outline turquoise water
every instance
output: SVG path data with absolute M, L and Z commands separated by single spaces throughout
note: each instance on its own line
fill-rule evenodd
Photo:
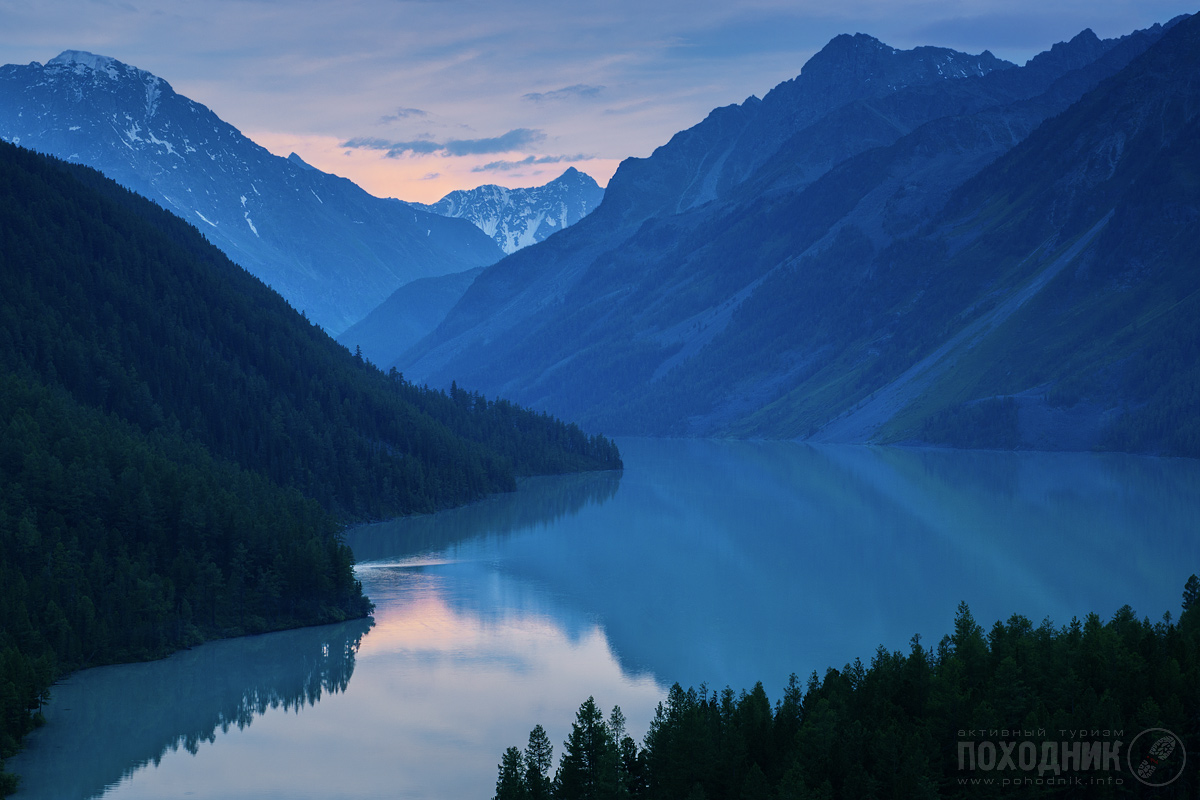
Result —
M 1111 455 L 959 452 L 747 442 L 633 440 L 621 442 L 625 472 L 527 480 L 518 492 L 441 514 L 362 527 L 348 532 L 365 589 L 377 605 L 373 624 L 364 621 L 215 643 L 158 662 L 88 670 L 56 687 L 44 727 L 9 767 L 26 777 L 20 798 L 486 798 L 492 795 L 500 753 L 542 722 L 559 750 L 580 703 L 591 694 L 605 710 L 619 703 L 639 737 L 669 684 L 747 687 L 761 679 L 774 699 L 792 671 L 801 676 L 872 655 L 878 646 L 904 650 L 915 633 L 930 647 L 951 629 L 957 604 L 965 599 L 984 628 L 1015 613 L 1061 625 L 1093 611 L 1107 618 L 1125 603 L 1154 620 L 1178 610 L 1183 583 L 1200 565 L 1200 462 Z

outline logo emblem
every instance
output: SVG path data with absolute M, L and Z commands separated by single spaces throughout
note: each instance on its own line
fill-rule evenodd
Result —
M 1131 771 L 1140 782 L 1150 787 L 1161 787 L 1170 784 L 1180 776 L 1186 763 L 1186 749 L 1181 739 L 1170 731 L 1162 728 L 1150 728 L 1139 733 L 1129 745 L 1127 756 Z

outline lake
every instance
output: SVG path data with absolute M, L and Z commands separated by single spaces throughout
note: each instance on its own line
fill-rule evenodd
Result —
M 529 479 L 516 493 L 435 515 L 364 526 L 347 532 L 365 589 L 376 605 L 374 619 L 212 643 L 158 662 L 100 668 L 77 673 L 54 688 L 45 725 L 8 766 L 25 778 L 19 798 L 447 798 L 491 798 L 503 748 L 523 744 L 535 723 L 544 724 L 559 755 L 579 704 L 591 695 L 605 711 L 619 703 L 639 740 L 670 683 L 748 689 L 760 679 L 774 701 L 792 672 L 801 676 L 872 655 L 878 646 L 907 651 L 914 633 L 929 647 L 951 630 L 957 606 L 964 599 L 984 628 L 1015 613 L 1061 625 L 1094 611 L 1106 619 L 1125 603 L 1154 620 L 1179 611 L 1183 583 L 1200 566 L 1200 462 L 1115 455 L 943 451 L 765 442 L 621 440 L 625 472 Z

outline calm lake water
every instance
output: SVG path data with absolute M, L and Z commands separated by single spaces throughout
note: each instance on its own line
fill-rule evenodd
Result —
M 625 472 L 528 480 L 517 493 L 441 514 L 367 526 L 348 532 L 364 586 L 376 605 L 375 619 L 214 643 L 153 663 L 100 668 L 76 674 L 55 688 L 45 726 L 8 765 L 25 778 L 19 798 L 439 798 L 451 800 L 492 797 L 500 754 L 542 722 L 559 752 L 580 703 L 590 695 L 606 710 L 619 703 L 638 739 L 670 683 L 747 689 L 760 679 L 774 700 L 789 677 L 869 658 L 878 646 L 906 651 L 914 633 L 930 646 L 951 630 L 957 604 L 965 599 L 984 628 L 1015 613 L 1061 625 L 1093 611 L 1107 618 L 1125 603 L 1154 620 L 1178 613 L 1183 583 L 1200 565 L 1200 462 L 1104 455 L 958 452 L 768 443 L 630 440 L 621 442 Z

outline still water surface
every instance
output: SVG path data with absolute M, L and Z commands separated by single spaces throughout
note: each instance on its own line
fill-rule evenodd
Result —
M 533 724 L 545 724 L 558 753 L 579 704 L 591 694 L 605 710 L 619 703 L 639 738 L 670 683 L 742 689 L 761 679 L 774 700 L 792 671 L 802 676 L 870 656 L 879 645 L 905 651 L 914 633 L 930 646 L 951 629 L 957 603 L 965 599 L 984 628 L 1015 613 L 1061 625 L 1092 610 L 1107 618 L 1126 602 L 1153 620 L 1178 609 L 1183 583 L 1200 565 L 1200 462 L 1083 454 L 954 452 L 769 443 L 623 440 L 625 472 L 532 479 L 516 493 L 441 514 L 362 527 L 348 532 L 364 587 L 377 606 L 373 620 L 211 643 L 160 662 L 85 670 L 55 687 L 45 726 L 9 766 L 25 778 L 19 798 L 490 798 L 503 748 L 523 744 Z

